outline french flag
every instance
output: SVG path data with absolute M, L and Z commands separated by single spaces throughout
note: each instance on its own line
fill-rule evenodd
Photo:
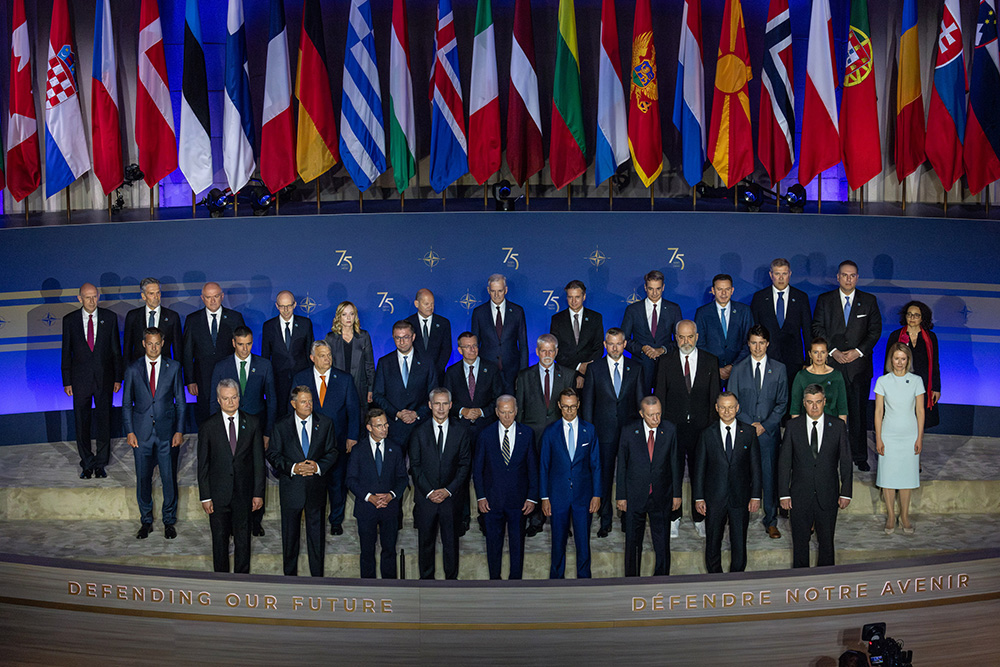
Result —
M 296 180 L 294 129 L 291 107 L 291 83 L 286 24 L 282 0 L 271 0 L 270 11 L 261 139 L 260 173 L 265 186 L 274 194 Z
M 688 184 L 693 187 L 702 180 L 706 155 L 704 71 L 702 55 L 703 51 L 700 0 L 685 0 L 682 14 L 680 44 L 679 48 L 677 82 L 675 90 L 673 122 L 681 134 L 683 173 Z
M 93 166 L 94 172 L 101 184 L 105 195 L 109 194 L 123 183 L 123 167 L 120 132 L 115 51 L 109 0 L 97 0 L 96 6 L 91 97 L 93 108 L 92 112 Z
M 926 154 L 946 191 L 950 190 L 963 173 L 963 140 L 966 122 L 966 95 L 967 85 L 963 49 L 963 36 L 959 0 L 944 0 L 937 47 L 937 55 L 927 123 Z

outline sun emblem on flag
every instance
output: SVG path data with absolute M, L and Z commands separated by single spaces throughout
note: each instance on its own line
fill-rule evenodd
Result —
M 871 43 L 868 35 L 851 25 L 848 42 L 848 55 L 845 72 L 845 86 L 848 87 L 860 84 L 870 75 L 873 69 L 873 63 Z
M 648 31 L 639 35 L 634 39 L 632 53 L 632 80 L 631 91 L 637 100 L 637 106 L 642 113 L 646 113 L 654 102 L 658 100 L 658 92 L 657 75 L 655 61 L 655 50 L 652 31 Z

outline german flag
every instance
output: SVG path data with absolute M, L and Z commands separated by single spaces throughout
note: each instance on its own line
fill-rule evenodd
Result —
M 302 28 L 299 47 L 295 94 L 299 104 L 296 156 L 297 172 L 304 182 L 312 181 L 335 166 L 339 161 L 338 138 L 325 56 L 322 13 L 319 0 L 304 0 Z

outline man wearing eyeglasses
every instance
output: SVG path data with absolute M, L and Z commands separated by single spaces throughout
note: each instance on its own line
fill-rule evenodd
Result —
M 392 334 L 396 349 L 380 358 L 377 365 L 373 390 L 373 401 L 385 412 L 390 428 L 390 441 L 396 443 L 405 454 L 412 431 L 430 417 L 429 398 L 430 391 L 437 385 L 437 378 L 431 363 L 423 359 L 414 346 L 415 334 L 413 325 L 404 319 L 393 324 Z
M 291 291 L 283 290 L 277 296 L 275 304 L 279 315 L 263 323 L 262 334 L 261 357 L 270 361 L 274 373 L 277 402 L 278 418 L 285 416 L 291 407 L 287 400 L 290 394 L 295 374 L 310 367 L 311 348 L 314 338 L 313 324 L 309 317 L 294 314 L 298 304 Z

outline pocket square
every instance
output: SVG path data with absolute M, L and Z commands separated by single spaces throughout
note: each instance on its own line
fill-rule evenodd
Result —
M 582 443 L 578 446 L 582 447 L 585 447 L 589 445 L 590 444 L 589 441 L 588 442 Z
M 855 316 L 857 317 L 855 318 L 859 318 L 858 319 L 867 317 L 867 314 L 859 314 Z

